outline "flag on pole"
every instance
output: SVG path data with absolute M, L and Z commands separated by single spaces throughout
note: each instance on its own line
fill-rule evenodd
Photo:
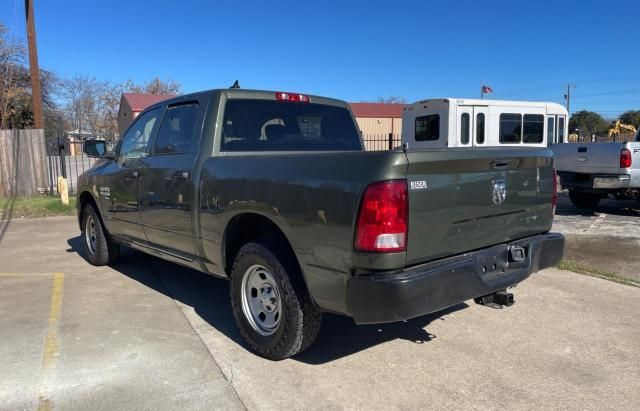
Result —
M 493 93 L 493 89 L 489 86 L 486 85 L 482 85 L 482 89 L 481 93 L 484 94 L 486 94 Z

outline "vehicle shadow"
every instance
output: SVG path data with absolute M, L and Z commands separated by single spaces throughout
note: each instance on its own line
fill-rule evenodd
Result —
M 121 257 L 112 268 L 134 280 L 185 305 L 192 307 L 201 318 L 214 328 L 245 349 L 249 351 L 236 327 L 229 301 L 229 289 L 227 280 L 221 279 L 123 247 Z M 444 321 L 444 315 L 469 307 L 464 302 L 446 310 L 402 322 L 387 324 L 357 326 L 350 318 L 332 314 L 325 314 L 318 339 L 309 349 L 292 359 L 309 364 L 322 364 L 339 359 L 388 341 L 400 339 L 420 345 L 437 337 L 424 329 L 435 320 Z M 69 252 L 75 252 L 84 258 L 81 236 L 78 236 L 67 240 L 70 247 Z
M 578 208 L 571 203 L 566 193 L 559 193 L 559 199 L 556 211 L 556 215 L 567 216 L 577 216 L 592 217 L 602 213 L 619 216 L 640 216 L 640 202 L 633 200 L 620 201 L 611 199 L 604 199 L 593 209 Z

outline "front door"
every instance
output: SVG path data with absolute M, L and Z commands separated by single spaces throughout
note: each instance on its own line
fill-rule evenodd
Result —
M 119 145 L 116 156 L 116 160 L 105 169 L 99 188 L 106 213 L 107 225 L 110 233 L 125 239 L 138 242 L 147 243 L 141 219 L 139 203 L 139 178 L 145 167 L 144 158 L 149 154 L 149 143 L 158 126 L 161 110 L 157 108 L 140 115 L 124 135 Z
M 165 112 L 150 156 L 144 158 L 147 168 L 141 172 L 140 191 L 143 222 L 149 245 L 180 257 L 192 259 L 195 254 L 193 229 L 194 177 L 192 173 L 195 163 L 199 146 L 200 128 L 197 124 L 201 124 L 204 105 L 197 100 L 168 106 Z
M 460 147 L 483 146 L 486 144 L 488 107 L 484 106 L 458 106 L 457 128 L 458 132 L 456 138 L 456 142 L 455 146 Z

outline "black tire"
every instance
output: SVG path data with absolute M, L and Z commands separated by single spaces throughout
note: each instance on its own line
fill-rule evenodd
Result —
M 569 196 L 570 200 L 576 207 L 581 208 L 591 209 L 595 208 L 600 201 L 602 196 L 596 194 L 586 193 L 574 190 L 569 190 Z
M 96 210 L 92 204 L 87 204 L 83 209 L 81 229 L 83 244 L 86 258 L 92 265 L 99 266 L 109 265 L 114 263 L 120 255 L 120 246 L 112 241 L 109 237 Z
M 253 351 L 259 355 L 272 360 L 281 360 L 292 356 L 306 349 L 315 341 L 321 327 L 321 314 L 314 305 L 308 293 L 297 263 L 289 250 L 276 239 L 272 239 L 246 244 L 239 250 L 232 268 L 230 289 L 232 310 L 238 327 L 242 336 Z M 264 267 L 269 273 L 276 286 L 280 304 L 277 314 L 281 313 L 279 323 L 271 330 L 272 334 L 266 335 L 258 331 L 259 327 L 251 323 L 250 314 L 243 309 L 244 278 L 249 275 L 249 269 L 257 266 Z

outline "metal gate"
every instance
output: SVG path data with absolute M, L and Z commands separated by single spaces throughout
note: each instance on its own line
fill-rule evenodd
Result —
M 94 165 L 98 159 L 87 156 L 84 152 L 84 141 L 70 141 L 65 138 L 47 140 L 47 157 L 46 166 L 48 167 L 49 185 L 44 191 L 50 194 L 57 195 L 57 182 L 59 175 L 67 179 L 69 194 L 76 194 L 77 190 L 77 184 L 79 176 Z M 107 141 L 107 149 L 111 150 L 115 147 L 116 141 Z

